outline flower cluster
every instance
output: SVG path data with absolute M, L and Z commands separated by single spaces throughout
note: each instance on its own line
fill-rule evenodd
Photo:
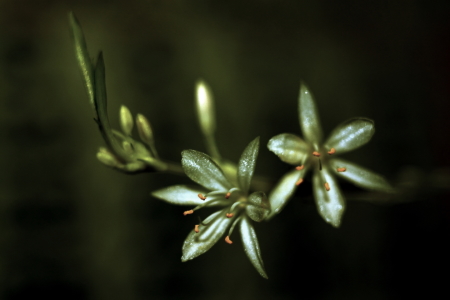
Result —
M 299 103 L 298 107 L 300 124 L 304 139 L 292 134 L 286 133 L 275 136 L 268 143 L 268 149 L 279 156 L 282 161 L 296 166 L 294 170 L 286 174 L 272 191 L 269 196 L 272 209 L 270 217 L 280 212 L 298 186 L 302 183 L 307 172 L 312 169 L 313 174 L 312 178 L 314 197 L 319 213 L 325 221 L 336 227 L 339 227 L 346 204 L 337 182 L 336 176 L 343 178 L 362 188 L 387 192 L 392 191 L 392 188 L 383 177 L 354 163 L 335 157 L 335 156 L 355 149 L 369 142 L 375 130 L 373 121 L 365 118 L 356 118 L 346 121 L 335 128 L 326 141 L 322 143 L 322 131 L 316 105 L 313 97 L 306 85 L 302 83 L 300 88 Z

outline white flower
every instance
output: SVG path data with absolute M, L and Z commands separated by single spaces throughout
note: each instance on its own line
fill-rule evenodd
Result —
M 271 192 L 269 198 L 272 210 L 269 218 L 280 211 L 294 192 L 297 186 L 301 184 L 305 175 L 309 170 L 313 170 L 313 185 L 314 197 L 319 213 L 327 222 L 336 227 L 340 225 L 341 220 L 346 204 L 337 182 L 336 175 L 349 181 L 362 188 L 383 191 L 392 191 L 391 187 L 383 177 L 353 163 L 335 157 L 335 156 L 355 149 L 367 143 L 375 132 L 373 120 L 363 118 L 354 118 L 343 123 L 334 129 L 326 141 L 322 143 L 322 131 L 316 105 L 313 97 L 306 85 L 301 83 L 299 99 L 299 112 L 300 126 L 305 140 L 295 135 L 286 133 L 275 136 L 268 143 L 268 148 L 277 155 L 286 163 L 297 165 L 296 169 L 286 174 Z

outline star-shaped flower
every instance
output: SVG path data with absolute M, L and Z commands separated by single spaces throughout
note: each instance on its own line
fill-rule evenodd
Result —
M 310 170 L 314 171 L 312 177 L 314 197 L 319 213 L 327 222 L 336 227 L 340 225 L 341 219 L 346 206 L 344 198 L 339 188 L 336 176 L 343 178 L 362 188 L 381 191 L 392 191 L 391 187 L 383 177 L 373 172 L 348 161 L 334 157 L 335 156 L 355 149 L 367 143 L 375 132 L 373 120 L 363 118 L 354 118 L 343 123 L 334 129 L 326 141 L 322 143 L 322 131 L 316 105 L 313 97 L 305 84 L 301 83 L 299 99 L 299 120 L 304 139 L 292 134 L 286 133 L 275 136 L 268 143 L 268 148 L 277 155 L 285 162 L 296 166 L 295 170 L 288 173 L 283 177 L 269 195 L 269 199 L 272 210 L 269 218 L 280 211 L 294 192 L 297 186 L 301 184 L 305 175 Z
M 262 277 L 267 278 L 264 268 L 255 231 L 250 219 L 259 223 L 269 215 L 270 205 L 266 196 L 263 192 L 255 192 L 248 195 L 251 180 L 254 170 L 259 147 L 259 137 L 249 143 L 242 154 L 238 165 L 237 176 L 237 186 L 233 186 L 225 176 L 222 170 L 212 158 L 204 153 L 193 150 L 186 150 L 182 152 L 182 166 L 187 176 L 204 188 L 181 185 L 172 186 L 155 191 L 152 195 L 169 203 L 180 205 L 197 205 L 193 209 L 183 212 L 186 216 L 203 207 L 217 206 L 222 208 L 195 226 L 187 237 L 182 248 L 182 261 L 191 260 L 209 250 L 224 234 L 229 227 L 230 229 L 224 241 L 231 244 L 230 236 L 235 226 L 239 224 L 244 249 L 251 262 Z

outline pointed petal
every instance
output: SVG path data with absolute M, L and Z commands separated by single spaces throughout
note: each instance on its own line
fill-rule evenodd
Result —
M 206 190 L 199 188 L 189 186 L 185 185 L 174 185 L 176 186 L 171 186 L 161 189 L 152 192 L 151 195 L 157 198 L 167 202 L 171 204 L 180 205 L 190 205 L 195 206 L 200 205 L 206 202 L 198 197 L 198 193 L 205 194 Z
M 297 188 L 296 183 L 300 178 L 303 178 L 306 173 L 308 168 L 305 167 L 303 170 L 299 171 L 295 170 L 291 171 L 284 175 L 281 179 L 272 190 L 269 195 L 269 199 L 270 203 L 271 211 L 267 219 L 268 220 L 280 212 L 294 193 L 296 188 Z
M 314 100 L 313 96 L 306 85 L 302 81 L 301 84 L 299 98 L 299 114 L 300 126 L 302 130 L 303 136 L 307 142 L 312 144 L 316 152 L 322 140 L 322 131 L 319 117 L 317 107 Z
M 255 231 L 253 227 L 248 218 L 244 217 L 241 222 L 240 228 L 243 245 L 245 252 L 253 265 L 262 277 L 269 279 L 264 269 L 264 266 L 260 251 L 259 245 Z
M 248 145 L 243 152 L 240 158 L 238 165 L 238 181 L 240 189 L 245 193 L 247 193 L 250 186 L 250 184 L 254 171 L 258 154 L 259 148 L 259 136 L 252 141 Z
M 341 192 L 336 179 L 332 175 L 328 169 L 324 168 L 320 171 L 314 171 L 313 178 L 313 186 L 314 196 L 318 211 L 325 221 L 329 223 L 335 227 L 339 227 L 343 213 L 345 209 L 345 200 Z M 325 183 L 328 183 L 330 189 L 328 192 L 325 187 Z
M 248 203 L 249 203 L 246 207 L 246 212 L 249 217 L 253 220 L 257 222 L 259 222 L 265 219 L 268 215 L 270 211 L 270 205 L 268 200 L 267 197 L 264 192 L 253 192 L 248 198 Z
M 303 164 L 307 158 L 313 151 L 304 140 L 297 136 L 292 134 L 284 133 L 273 137 L 270 139 L 267 146 L 269 150 L 273 152 L 283 161 L 287 163 L 296 165 Z
M 354 119 L 348 120 L 341 124 L 333 130 L 325 144 L 325 148 L 328 149 L 335 148 L 337 154 L 344 153 L 355 149 L 369 142 L 375 131 L 374 123 L 372 120 L 364 118 L 358 118 Z
M 181 152 L 182 156 L 182 165 L 184 170 L 186 174 L 190 179 L 208 189 L 215 191 L 227 191 L 232 188 L 231 184 L 228 182 L 219 166 L 207 155 L 201 152 L 193 150 L 185 150 Z
M 221 238 L 234 218 L 227 218 L 226 215 L 228 208 L 217 212 L 211 215 L 204 221 L 200 224 L 198 234 L 193 229 L 187 237 L 183 245 L 182 250 L 182 258 L 181 258 L 183 262 L 193 259 L 202 254 L 206 252 Z M 207 224 L 206 226 L 202 224 Z
M 330 160 L 330 166 L 335 170 L 342 167 L 346 168 L 346 172 L 336 172 L 338 176 L 343 178 L 362 188 L 373 190 L 388 192 L 393 192 L 394 190 L 392 186 L 386 181 L 384 177 L 378 174 L 351 162 L 339 158 L 335 158 Z

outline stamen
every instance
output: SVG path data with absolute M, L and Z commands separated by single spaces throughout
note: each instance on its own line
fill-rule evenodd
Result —
M 199 233 L 199 225 L 195 225 L 194 230 L 196 233 Z
M 229 199 L 230 195 L 231 197 L 231 192 L 227 192 L 229 193 L 226 193 L 225 198 L 228 199 Z
M 332 154 L 336 153 L 336 149 L 335 148 L 331 148 L 328 152 L 329 155 L 333 155 Z
M 190 210 L 183 212 L 183 215 L 186 216 L 187 215 L 195 213 L 194 212 L 194 210 Z
M 229 218 L 233 217 L 235 215 L 232 213 L 226 213 L 226 217 Z
M 303 182 L 303 178 L 301 178 L 294 184 L 297 186 L 298 186 Z
M 294 169 L 299 170 L 303 170 L 304 169 L 304 165 L 299 165 L 301 166 L 298 166 Z
M 206 200 L 206 196 L 204 196 L 200 193 L 199 192 L 198 197 L 202 200 Z
M 319 157 L 321 156 L 319 152 L 315 151 L 311 154 L 314 156 Z
M 327 182 L 324 184 L 326 191 L 330 191 L 330 187 L 328 183 Z
M 230 244 L 234 243 L 230 240 L 230 237 L 228 236 L 226 236 L 225 241 L 226 243 Z
M 340 167 L 342 168 L 337 168 L 337 172 L 345 172 L 346 170 L 346 168 L 344 167 Z

